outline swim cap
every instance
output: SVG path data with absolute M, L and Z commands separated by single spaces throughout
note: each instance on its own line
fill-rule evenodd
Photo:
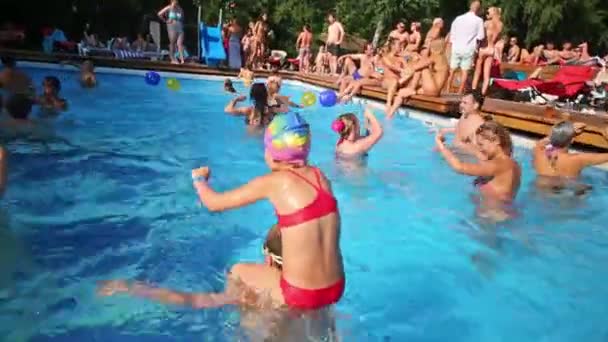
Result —
M 307 122 L 297 113 L 288 113 L 276 115 L 269 125 L 265 132 L 264 141 L 265 148 L 273 159 L 277 161 L 289 162 L 306 161 L 310 150 L 310 128 Z

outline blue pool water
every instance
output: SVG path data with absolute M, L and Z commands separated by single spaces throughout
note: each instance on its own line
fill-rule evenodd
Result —
M 49 142 L 12 141 L 6 144 L 10 152 L 10 186 L 4 200 L 0 242 L 0 335 L 11 341 L 230 341 L 237 334 L 238 314 L 233 308 L 199 311 L 169 307 L 130 298 L 99 298 L 94 294 L 97 280 L 128 277 L 186 291 L 211 291 L 223 288 L 223 272 L 238 260 L 261 261 L 260 245 L 268 227 L 275 221 L 270 204 L 262 203 L 229 212 L 211 214 L 199 206 L 191 186 L 190 169 L 202 165 L 211 165 L 215 189 L 230 189 L 266 171 L 260 137 L 245 133 L 242 120 L 223 114 L 223 107 L 231 96 L 221 91 L 221 81 L 182 79 L 180 92 L 144 85 L 143 76 L 100 74 L 100 88 L 87 92 L 78 87 L 73 70 L 29 69 L 38 84 L 46 73 L 59 76 L 64 82 L 63 95 L 70 100 L 70 110 L 55 123 L 55 139 Z M 322 168 L 333 183 L 343 218 L 342 245 L 348 281 L 345 296 L 337 307 L 339 331 L 345 341 L 607 341 L 608 329 L 603 319 L 608 315 L 605 262 L 608 258 L 606 172 L 589 169 L 583 178 L 594 186 L 594 192 L 581 200 L 545 198 L 532 191 L 529 151 L 517 148 L 516 157 L 523 165 L 525 181 L 518 198 L 519 218 L 495 229 L 475 220 L 471 179 L 454 174 L 432 149 L 434 138 L 421 122 L 403 117 L 385 123 L 385 138 L 372 152 L 364 168 L 335 162 L 333 148 L 336 137 L 329 127 L 335 116 L 345 110 L 361 110 L 359 105 L 307 109 L 304 113 L 313 128 L 312 162 Z M 285 84 L 283 93 L 297 97 L 306 89 Z

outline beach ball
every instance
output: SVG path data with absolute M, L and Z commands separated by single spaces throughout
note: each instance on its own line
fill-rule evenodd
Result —
M 167 80 L 167 87 L 171 90 L 176 91 L 180 89 L 180 84 L 178 80 L 174 78 L 171 78 Z
M 158 73 L 154 72 L 149 72 L 145 74 L 145 81 L 148 85 L 152 85 L 154 86 L 158 85 L 161 79 L 161 77 Z
M 304 107 L 308 107 L 314 105 L 316 102 L 316 95 L 312 92 L 308 91 L 310 92 L 306 92 L 302 95 L 301 102 Z
M 330 107 L 334 106 L 337 102 L 338 98 L 336 92 L 332 90 L 326 90 L 320 93 L 319 101 L 323 107 Z

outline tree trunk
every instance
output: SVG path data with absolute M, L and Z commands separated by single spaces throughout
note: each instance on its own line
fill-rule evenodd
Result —
M 384 22 L 383 18 L 380 18 L 377 23 L 376 25 L 376 29 L 373 37 L 372 44 L 374 48 L 378 47 L 379 42 L 384 28 Z

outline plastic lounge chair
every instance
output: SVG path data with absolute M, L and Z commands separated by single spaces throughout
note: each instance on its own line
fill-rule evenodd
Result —
M 493 84 L 500 88 L 515 91 L 530 87 L 536 88 L 539 92 L 556 96 L 560 98 L 572 98 L 582 91 L 586 86 L 586 82 L 593 79 L 595 71 L 592 67 L 586 66 L 564 66 L 560 68 L 552 79 L 547 81 L 536 79 L 531 79 L 520 81 L 500 79 L 495 79 Z
M 58 29 L 46 28 L 42 28 L 43 41 L 42 46 L 44 52 L 48 53 L 52 53 L 54 51 L 58 51 L 71 52 L 76 51 L 77 47 L 77 42 L 69 41 L 62 30 Z

